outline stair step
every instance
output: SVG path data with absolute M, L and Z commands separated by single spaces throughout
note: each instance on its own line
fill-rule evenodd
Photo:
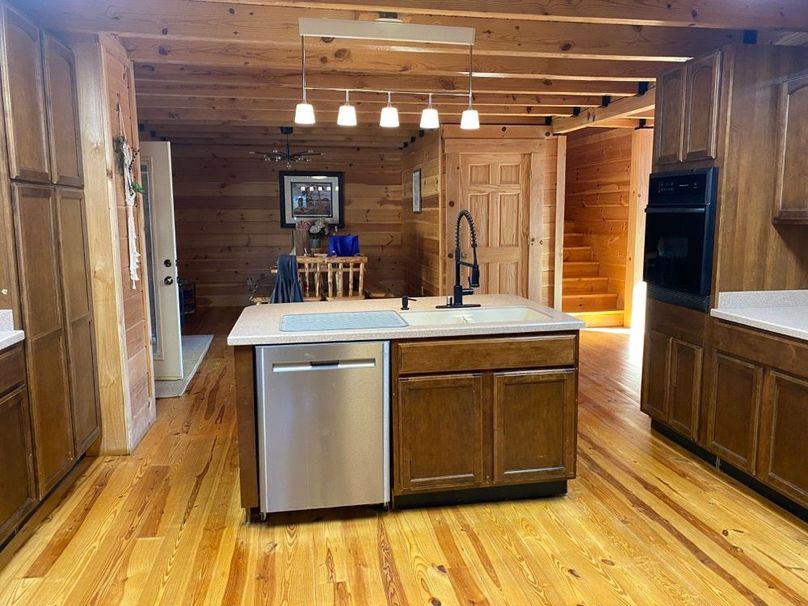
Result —
M 571 261 L 563 263 L 563 276 L 571 278 L 576 277 L 598 277 L 599 263 L 592 261 Z
M 624 310 L 610 310 L 608 311 L 586 312 L 572 313 L 573 316 L 585 322 L 587 327 L 619 327 L 624 325 Z
M 572 278 L 563 278 L 563 293 L 569 295 L 576 294 L 599 293 L 603 293 L 607 292 L 608 282 L 608 277 L 576 277 Z
M 564 234 L 564 246 L 575 247 L 584 245 L 584 234 L 580 233 L 571 232 Z
M 614 310 L 617 306 L 617 295 L 612 293 L 595 293 L 591 294 L 581 294 L 562 296 L 562 310 L 565 312 L 581 312 Z
M 566 243 L 563 249 L 563 257 L 564 261 L 593 261 L 593 249 L 589 246 L 567 246 Z

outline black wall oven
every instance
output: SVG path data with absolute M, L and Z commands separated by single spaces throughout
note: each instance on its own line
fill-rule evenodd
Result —
M 646 214 L 646 228 L 644 253 L 644 279 L 647 283 L 649 297 L 659 300 L 703 311 L 709 311 L 712 274 L 716 207 L 717 167 L 684 172 L 651 174 L 650 189 Z

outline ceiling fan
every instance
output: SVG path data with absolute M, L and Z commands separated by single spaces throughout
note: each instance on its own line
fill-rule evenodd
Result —
M 323 156 L 323 152 L 316 152 L 312 150 L 301 151 L 292 153 L 290 148 L 289 137 L 293 132 L 293 127 L 284 126 L 280 128 L 281 134 L 285 135 L 286 139 L 285 150 L 274 149 L 269 152 L 250 151 L 251 154 L 262 155 L 264 160 L 268 162 L 285 163 L 286 168 L 291 168 L 293 163 L 302 162 L 309 162 L 312 157 Z

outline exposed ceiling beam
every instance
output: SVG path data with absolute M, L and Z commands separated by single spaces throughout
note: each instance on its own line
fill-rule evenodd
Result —
M 284 126 L 293 124 L 294 116 L 294 109 L 274 112 L 266 112 L 259 116 L 245 116 L 222 113 L 201 113 L 195 109 L 191 115 L 186 112 L 181 114 L 163 111 L 148 112 L 138 116 L 140 122 L 145 125 L 170 122 L 180 125 L 203 126 L 207 125 L 228 126 L 232 125 L 253 126 Z M 544 124 L 544 118 L 537 116 L 505 116 L 480 114 L 481 124 L 510 124 L 539 126 Z M 417 129 L 420 119 L 420 114 L 400 114 L 400 121 L 403 126 Z M 336 125 L 337 111 L 318 111 L 317 116 L 318 123 Z M 358 115 L 360 124 L 378 124 L 379 118 L 378 112 L 366 116 Z M 446 115 L 442 117 L 442 124 L 459 124 L 460 115 Z M 302 126 L 297 128 L 306 129 Z
M 655 102 L 655 88 L 652 88 L 643 95 L 628 97 L 614 101 L 607 106 L 584 110 L 577 116 L 553 120 L 553 134 L 564 134 L 588 127 L 595 126 L 602 122 L 623 118 L 641 112 L 653 109 Z
M 415 14 L 527 20 L 546 22 L 551 21 L 635 24 L 652 26 L 662 24 L 680 27 L 725 28 L 775 28 L 788 27 L 808 29 L 808 14 L 803 0 L 758 0 L 750 1 L 728 0 L 582 0 L 575 2 L 559 2 L 555 0 L 528 0 L 493 2 L 489 0 L 443 0 L 437 3 L 432 0 L 398 0 L 394 3 L 374 1 L 326 0 L 235 0 L 236 3 L 252 6 L 267 6 L 356 11 L 397 12 Z M 192 0 L 201 4 L 234 3 L 234 0 Z

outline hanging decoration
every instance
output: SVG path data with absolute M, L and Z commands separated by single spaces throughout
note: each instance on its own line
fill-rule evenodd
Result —
M 127 221 L 127 232 L 129 256 L 129 270 L 132 289 L 137 289 L 137 283 L 140 279 L 139 272 L 141 255 L 137 247 L 137 236 L 135 216 L 135 207 L 138 194 L 144 193 L 141 185 L 135 181 L 134 174 L 135 152 L 123 134 L 114 137 L 114 145 L 119 169 L 123 175 L 124 183 L 125 202 Z

